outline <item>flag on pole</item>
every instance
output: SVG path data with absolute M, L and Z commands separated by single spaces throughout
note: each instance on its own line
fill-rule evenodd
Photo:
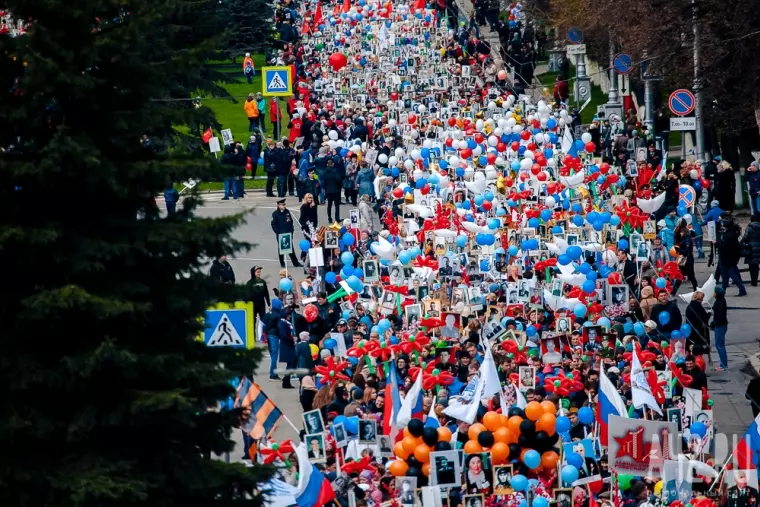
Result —
M 608 446 L 608 429 L 609 417 L 613 415 L 621 417 L 628 417 L 625 403 L 604 371 L 603 365 L 599 377 L 599 383 L 598 402 L 596 406 L 596 419 L 599 424 L 600 434 L 599 432 L 601 446 Z
M 663 415 L 662 411 L 652 393 L 642 366 L 638 357 L 637 351 L 634 351 L 632 355 L 631 380 L 633 406 L 638 409 L 642 407 L 647 406 L 661 415 Z
M 749 426 L 734 450 L 734 460 L 738 469 L 745 470 L 758 469 L 760 464 L 760 414 L 759 414 Z
M 210 126 L 206 131 L 203 132 L 202 136 L 201 136 L 204 143 L 208 144 L 210 140 L 213 136 L 213 132 Z
M 527 405 L 527 401 L 523 393 L 515 386 L 514 391 L 515 389 L 516 406 L 521 409 L 524 409 Z
M 321 3 L 317 3 L 317 7 L 316 8 L 314 17 L 313 22 L 314 27 L 318 29 L 319 25 L 324 24 L 324 19 L 322 10 Z
M 383 416 L 383 434 L 390 436 L 392 430 L 396 425 L 396 420 L 400 411 L 402 403 L 399 392 L 399 385 L 395 367 L 395 362 L 391 360 L 389 368 L 390 372 L 388 381 L 385 390 L 385 398 L 386 402 L 384 407 Z
M 406 426 L 412 418 L 421 419 L 423 414 L 422 393 L 422 374 L 420 371 L 415 382 L 407 393 L 403 401 L 397 417 L 395 425 L 399 428 L 407 427 Z
M 481 405 L 482 394 L 485 387 L 485 380 L 481 377 L 476 377 L 477 383 L 474 388 L 474 392 L 468 393 L 469 383 L 462 395 L 459 399 L 452 399 L 449 404 L 444 410 L 444 414 L 472 425 L 476 417 L 478 409 Z M 470 393 L 472 397 L 469 397 Z
M 435 404 L 435 399 L 431 406 L 424 424 L 425 427 L 436 428 L 440 427 L 441 425 L 434 410 Z
M 243 407 L 251 407 L 251 412 L 248 418 L 243 424 L 241 429 L 253 439 L 257 440 L 263 437 L 268 437 L 276 428 L 283 417 L 283 413 L 276 405 L 261 389 L 256 383 L 252 383 L 247 392 L 241 405 Z
M 331 484 L 323 474 L 313 464 L 309 462 L 308 452 L 304 443 L 301 443 L 295 450 L 298 460 L 299 478 L 296 496 L 296 502 L 299 507 L 305 507 L 324 506 L 336 498 L 336 496 Z

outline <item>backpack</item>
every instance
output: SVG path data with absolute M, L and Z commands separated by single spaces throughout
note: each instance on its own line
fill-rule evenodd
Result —
M 246 66 L 244 70 L 245 75 L 246 74 L 250 74 L 253 73 L 253 67 L 249 62 Z

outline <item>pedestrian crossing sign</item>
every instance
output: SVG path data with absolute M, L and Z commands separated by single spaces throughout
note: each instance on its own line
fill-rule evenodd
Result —
M 255 345 L 253 302 L 236 302 L 232 304 L 221 303 L 205 311 L 205 328 L 203 334 L 203 342 L 210 347 L 227 347 L 252 349 Z
M 287 66 L 271 66 L 262 68 L 263 96 L 291 96 L 293 93 L 292 89 L 291 68 Z

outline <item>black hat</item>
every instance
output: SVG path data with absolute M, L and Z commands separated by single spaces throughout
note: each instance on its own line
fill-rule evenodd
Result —
M 284 204 L 286 203 L 286 199 L 285 198 L 277 200 L 277 204 L 279 205 L 280 204 Z

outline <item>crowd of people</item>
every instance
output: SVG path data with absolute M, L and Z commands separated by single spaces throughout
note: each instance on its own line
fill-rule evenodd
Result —
M 760 262 L 760 214 L 741 235 L 713 169 L 686 162 L 668 168 L 652 144 L 645 158 L 635 157 L 638 144 L 621 143 L 619 156 L 604 160 L 599 136 L 590 130 L 575 140 L 572 115 L 563 105 L 520 95 L 503 69 L 494 69 L 489 47 L 477 38 L 480 21 L 504 30 L 489 3 L 469 23 L 448 15 L 446 7 L 423 2 L 286 2 L 276 9 L 281 46 L 268 60 L 294 66 L 295 95 L 288 103 L 290 137 L 258 141 L 246 155 L 273 175 L 267 195 L 297 195 L 301 209 L 289 210 L 281 198 L 271 220 L 283 268 L 303 265 L 305 272 L 283 269 L 271 292 L 256 265 L 247 286 L 270 357 L 269 385 L 242 379 L 236 403 L 244 408 L 252 390 L 293 389 L 304 411 L 300 441 L 277 442 L 276 431 L 251 410 L 242 423 L 248 459 L 278 464 L 278 476 L 261 488 L 279 505 L 320 505 L 334 500 L 343 506 L 404 505 L 582 507 L 654 504 L 707 506 L 727 500 L 732 505 L 757 505 L 742 465 L 729 472 L 713 456 L 714 418 L 707 373 L 726 369 L 727 303 L 729 280 L 746 294 L 737 265 L 745 255 L 755 286 Z M 621 457 L 620 442 L 631 422 L 673 438 L 670 448 L 646 456 L 643 469 Z M 510 4 L 506 29 L 521 52 L 528 24 L 520 4 Z M 695 275 L 694 256 L 704 256 L 707 245 L 717 269 L 701 286 Z M 224 259 L 216 261 L 212 275 L 234 283 Z M 681 474 L 670 465 L 687 460 L 693 467 Z M 678 189 L 690 187 L 694 200 L 685 202 Z M 326 206 L 328 223 L 319 223 L 319 206 Z

